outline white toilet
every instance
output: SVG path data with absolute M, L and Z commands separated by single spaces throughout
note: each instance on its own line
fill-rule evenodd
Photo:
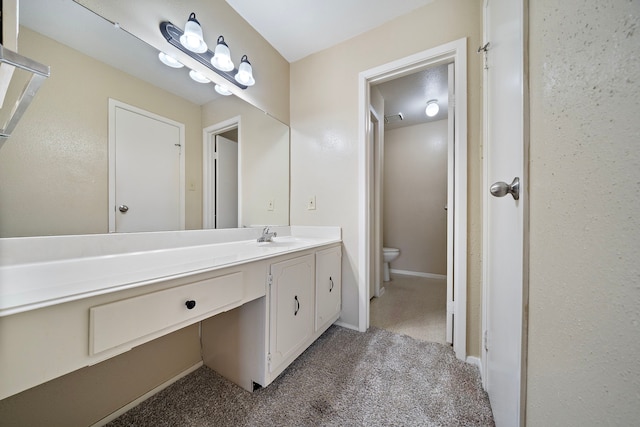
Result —
M 400 250 L 396 248 L 391 248 L 383 247 L 384 274 L 383 280 L 386 282 L 390 281 L 390 271 L 389 263 L 394 260 L 399 256 Z

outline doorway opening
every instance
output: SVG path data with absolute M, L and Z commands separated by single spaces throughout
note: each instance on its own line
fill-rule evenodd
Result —
M 384 291 L 380 284 L 382 256 L 381 204 L 382 194 L 381 188 L 382 150 L 378 141 L 384 141 L 378 136 L 385 132 L 382 121 L 375 122 L 372 117 L 380 117 L 381 112 L 375 111 L 372 86 L 410 75 L 423 70 L 452 63 L 451 88 L 455 93 L 455 100 L 450 111 L 456 119 L 449 123 L 449 134 L 453 136 L 447 152 L 447 170 L 449 187 L 446 204 L 449 219 L 447 229 L 447 331 L 447 339 L 452 342 L 455 355 L 462 360 L 466 360 L 466 237 L 467 199 L 466 180 L 467 165 L 466 96 L 466 39 L 460 39 L 360 73 L 359 80 L 359 136 L 360 144 L 359 149 L 360 221 L 359 256 L 361 260 L 359 272 L 359 329 L 364 332 L 370 325 L 369 299 L 372 291 L 379 294 Z
M 238 116 L 225 121 L 208 127 L 203 130 L 203 229 L 237 228 L 242 223 L 241 212 L 241 201 L 239 197 L 240 179 L 240 117 Z
M 448 224 L 452 223 L 448 209 L 449 189 L 452 189 L 453 171 L 447 160 L 453 152 L 453 105 L 453 62 L 430 67 L 402 77 L 371 85 L 372 110 L 384 110 L 384 133 L 382 138 L 377 137 L 377 129 L 372 125 L 374 189 L 372 194 L 374 209 L 373 235 L 382 237 L 372 239 L 371 253 L 377 258 L 381 246 L 383 261 L 382 275 L 378 269 L 372 276 L 371 287 L 379 292 L 370 291 L 371 304 L 370 309 L 370 325 L 413 337 L 421 340 L 448 344 L 452 343 L 453 315 L 447 322 L 447 272 L 448 250 L 452 244 L 447 242 Z

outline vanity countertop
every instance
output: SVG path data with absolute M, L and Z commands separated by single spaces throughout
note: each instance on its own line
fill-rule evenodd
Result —
M 330 244 L 341 242 L 340 227 L 273 227 L 279 234 L 270 242 L 258 243 L 255 236 L 260 236 L 260 229 L 216 230 L 189 231 L 193 244 L 183 238 L 185 232 L 135 233 L 128 235 L 57 236 L 42 238 L 26 238 L 0 239 L 0 249 L 24 253 L 0 264 L 0 317 L 75 300 L 124 290 L 228 267 Z M 55 252 L 56 245 L 66 252 L 65 257 L 35 256 L 30 260 L 26 255 L 31 245 L 36 252 Z M 155 243 L 157 249 L 135 249 L 145 248 L 144 241 L 149 239 L 161 240 L 167 244 Z M 129 250 L 119 252 L 109 249 L 110 240 L 116 239 L 119 245 Z M 171 243 L 173 235 L 182 237 L 179 247 Z M 102 243 L 105 249 L 103 255 L 94 249 Z M 87 241 L 90 241 L 92 250 L 87 251 Z M 249 240 L 245 239 L 251 234 L 256 235 Z M 238 237 L 244 240 L 233 240 Z

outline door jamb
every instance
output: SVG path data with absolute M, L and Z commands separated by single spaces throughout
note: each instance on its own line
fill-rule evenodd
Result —
M 238 129 L 238 187 L 239 191 L 238 204 L 238 224 L 242 224 L 242 203 L 241 190 L 242 186 L 241 177 L 242 154 L 241 135 L 241 116 L 236 116 L 229 119 L 207 127 L 203 129 L 203 213 L 203 229 L 210 229 L 215 228 L 215 198 L 211 190 L 215 188 L 215 170 L 212 162 L 215 151 L 215 136 L 236 128 Z
M 453 62 L 455 71 L 455 91 L 456 95 L 455 110 L 455 178 L 454 201 L 454 217 L 454 311 L 455 315 L 453 348 L 457 358 L 466 361 L 467 239 L 467 106 L 466 67 L 467 59 L 466 38 L 462 38 L 359 73 L 359 127 L 358 131 L 359 149 L 358 157 L 359 161 L 359 242 L 358 257 L 359 261 L 358 276 L 359 310 L 358 329 L 363 332 L 367 330 L 369 323 L 369 288 L 371 257 L 370 249 L 371 235 L 371 213 L 369 208 L 370 196 L 368 192 L 373 181 L 373 172 L 367 163 L 371 155 L 367 132 L 370 113 L 370 85 L 406 75 L 431 66 Z

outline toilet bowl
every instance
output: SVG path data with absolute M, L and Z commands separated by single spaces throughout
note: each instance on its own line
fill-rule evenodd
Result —
M 400 254 L 400 250 L 396 248 L 391 248 L 383 247 L 383 254 L 384 276 L 383 280 L 386 282 L 390 281 L 389 263 L 397 258 Z

